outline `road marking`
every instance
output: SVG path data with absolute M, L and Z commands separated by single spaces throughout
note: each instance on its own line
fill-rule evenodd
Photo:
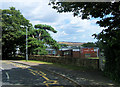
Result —
M 58 81 L 54 80 L 49 80 L 51 79 L 47 78 L 45 73 L 41 71 L 34 70 L 30 69 L 27 70 L 31 71 L 32 74 L 35 75 L 38 74 L 39 75 L 47 81 L 42 82 L 47 86 L 45 87 L 49 87 L 49 85 L 54 84 L 59 84 Z M 35 74 L 35 73 L 36 73 L 37 74 Z
M 46 76 L 46 74 L 41 71 L 40 72 L 41 74 L 39 75 L 43 75 Z
M 49 80 L 46 76 L 42 76 L 45 80 Z
M 7 80 L 9 80 L 9 75 L 6 71 Z
M 55 80 L 49 80 L 42 82 L 48 87 L 50 86 L 48 85 L 56 84 L 60 84 Z M 55 85 L 55 87 L 56 87 L 56 86 Z
M 30 72 L 34 75 L 37 75 L 33 72 Z
M 29 68 L 29 66 L 19 65 L 18 63 L 18 65 L 13 63 L 14 66 L 22 68 L 28 68 L 28 69 L 33 75 L 37 75 L 37 74 L 44 78 L 46 81 L 42 82 L 48 87 L 50 86 L 48 85 L 55 84 L 59 84 L 57 80 L 51 80 L 48 78 L 47 78 L 45 73 L 41 71 L 34 70 Z M 10 75 L 6 74 L 8 77 L 9 79 L 9 76 Z
M 1 67 L 0 68 L 1 70 L 5 70 Z

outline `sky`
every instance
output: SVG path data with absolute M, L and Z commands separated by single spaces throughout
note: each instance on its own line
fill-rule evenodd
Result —
M 24 0 L 1 0 L 0 3 L 2 2 L 2 4 L 0 8 L 5 9 L 9 9 L 9 7 L 14 7 L 21 12 L 26 19 L 30 20 L 30 21 L 33 25 L 38 24 L 44 24 L 52 26 L 56 31 L 57 29 L 57 33 L 54 33 L 50 32 L 51 36 L 57 41 L 61 41 L 74 42 L 95 42 L 97 41 L 92 35 L 96 33 L 100 33 L 103 28 L 99 27 L 100 26 L 96 24 L 96 21 L 99 19 L 95 19 L 93 18 L 89 20 L 83 20 L 79 17 L 73 17 L 73 13 L 56 13 L 58 12 L 54 9 L 52 9 L 52 6 L 48 5 L 49 1 L 50 0 L 28 0 L 30 1 Z

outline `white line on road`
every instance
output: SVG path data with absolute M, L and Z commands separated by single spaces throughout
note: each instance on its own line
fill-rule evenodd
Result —
M 0 68 L 1 70 L 5 70 L 1 67 Z
M 9 80 L 9 75 L 6 71 L 7 80 Z

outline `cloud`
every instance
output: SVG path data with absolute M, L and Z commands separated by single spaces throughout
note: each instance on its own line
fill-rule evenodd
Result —
M 84 32 L 86 30 L 77 30 L 79 31 L 75 31 L 78 32 Z
M 59 31 L 57 33 L 52 33 L 52 32 L 50 32 L 51 35 L 53 38 L 56 39 L 57 41 L 63 41 L 68 38 L 67 37 L 69 37 L 69 34 L 68 34 L 64 31 L 61 32 Z M 63 39 L 64 39 L 64 40 Z
M 69 34 L 65 33 L 65 31 L 63 31 L 59 34 L 62 35 L 67 35 Z
M 10 7 L 13 6 L 20 10 L 23 15 L 34 25 L 37 24 L 46 24 L 51 26 L 56 30 L 59 32 L 55 33 L 51 33 L 51 35 L 54 39 L 58 41 L 62 41 L 85 42 L 96 41 L 92 36 L 92 34 L 97 33 L 98 33 L 103 29 L 97 25 L 96 26 L 96 21 L 100 19 L 83 20 L 79 17 L 73 17 L 73 15 L 70 11 L 70 13 L 57 13 L 57 11 L 53 9 L 52 8 L 52 7 L 48 5 L 49 1 L 50 0 L 29 0 L 29 2 L 27 2 L 24 0 L 14 0 L 14 3 L 13 0 L 1 0 L 3 1 L 2 5 L 2 9 L 5 9 Z
M 26 2 L 26 0 L 0 0 L 0 2 L 24 2 L 25 4 Z M 29 0 L 29 2 L 27 2 L 28 3 L 37 2 L 41 2 L 43 0 Z

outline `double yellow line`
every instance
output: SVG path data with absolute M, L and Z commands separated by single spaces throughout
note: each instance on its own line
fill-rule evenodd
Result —
M 28 69 L 33 75 L 37 75 L 37 74 L 44 78 L 46 81 L 42 82 L 48 87 L 50 86 L 48 85 L 58 85 L 59 84 L 57 80 L 50 80 L 47 76 L 46 78 L 46 74 L 44 72 L 35 70 L 29 68 L 29 66 L 26 66 L 18 64 L 19 65 L 12 63 L 14 66 L 22 68 L 28 68 Z M 62 86 L 54 86 L 57 87 L 64 87 Z
M 47 76 L 46 78 L 46 74 L 41 71 L 31 70 L 33 69 L 27 69 L 30 70 L 33 75 L 36 75 L 37 74 L 44 78 L 46 81 L 42 82 L 48 87 L 50 86 L 48 85 L 54 85 L 59 84 L 57 80 L 50 80 Z

